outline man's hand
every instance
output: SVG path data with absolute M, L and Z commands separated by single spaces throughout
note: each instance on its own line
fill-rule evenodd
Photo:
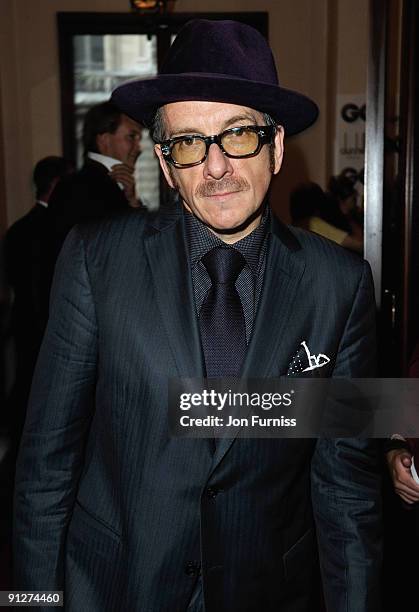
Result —
M 412 504 L 419 501 L 419 485 L 415 483 L 411 473 L 412 455 L 406 449 L 395 449 L 387 452 L 387 462 L 389 467 L 390 473 L 396 493 L 400 496 L 402 500 L 408 504 Z
M 122 185 L 123 190 L 126 197 L 131 206 L 136 206 L 137 204 L 135 189 L 134 167 L 128 165 L 128 164 L 121 163 L 113 166 L 108 175 L 116 182 Z

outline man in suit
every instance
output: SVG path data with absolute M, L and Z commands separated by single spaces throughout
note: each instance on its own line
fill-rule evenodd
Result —
M 61 254 L 54 283 L 52 315 L 39 360 L 19 463 L 16 494 L 15 549 L 16 588 L 64 589 L 67 610 L 161 612 L 311 612 L 316 609 L 316 527 L 328 612 L 373 612 L 379 610 L 380 532 L 380 489 L 378 451 L 370 441 L 350 439 L 182 439 L 169 435 L 167 403 L 169 378 L 209 376 L 276 377 L 287 374 L 302 340 L 313 351 L 331 358 L 320 370 L 321 376 L 370 376 L 374 360 L 374 300 L 368 264 L 320 237 L 283 226 L 270 212 L 266 202 L 271 176 L 279 171 L 283 153 L 283 136 L 304 130 L 317 118 L 317 106 L 304 95 L 279 87 L 272 54 L 264 38 L 249 26 L 230 21 L 193 20 L 180 31 L 157 78 L 124 84 L 113 93 L 114 102 L 128 115 L 151 126 L 161 166 L 168 183 L 179 194 L 180 206 L 155 216 L 132 215 L 72 231 Z
M 48 275 L 47 246 L 51 238 L 48 223 L 48 202 L 59 181 L 73 170 L 71 162 L 57 156 L 49 156 L 37 161 L 33 171 L 33 185 L 35 189 L 35 202 L 31 209 L 21 218 L 11 225 L 5 235 L 3 247 L 5 280 L 10 289 L 10 317 L 6 332 L 13 348 L 13 384 L 1 406 L 0 415 L 0 430 L 2 434 L 2 447 L 0 455 L 0 498 L 1 502 L 0 525 L 0 588 L 9 586 L 10 577 L 8 552 L 11 540 L 13 487 L 16 456 L 20 437 L 23 426 L 33 372 L 47 321 L 49 292 Z
M 141 202 L 136 198 L 135 188 L 134 167 L 141 150 L 142 127 L 119 110 L 110 100 L 90 108 L 84 118 L 83 130 L 84 164 L 80 170 L 61 184 L 55 191 L 50 203 L 50 212 L 52 219 L 52 227 L 56 238 L 55 255 L 57 255 L 68 232 L 75 224 L 122 212 L 130 207 L 136 208 L 141 206 Z
M 49 221 L 49 202 L 59 182 L 73 171 L 72 164 L 66 159 L 56 156 L 47 156 L 36 163 L 33 173 L 33 182 L 35 189 L 35 203 L 29 212 L 11 226 L 6 234 L 4 242 L 4 256 L 6 280 L 13 293 L 11 320 L 11 334 L 14 341 L 16 357 L 16 376 L 9 403 L 9 415 L 19 431 L 22 426 L 33 372 L 48 317 L 49 281 L 48 245 L 51 240 Z

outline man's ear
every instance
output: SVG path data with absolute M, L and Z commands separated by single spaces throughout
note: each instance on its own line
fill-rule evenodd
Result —
M 273 174 L 277 174 L 281 167 L 283 159 L 284 149 L 284 129 L 282 125 L 277 125 L 276 132 L 274 140 L 274 155 Z
M 162 171 L 169 186 L 173 189 L 175 189 L 175 185 L 171 175 L 170 170 L 168 164 L 164 158 L 161 150 L 161 146 L 158 144 L 154 144 L 154 150 L 159 160 L 160 166 Z

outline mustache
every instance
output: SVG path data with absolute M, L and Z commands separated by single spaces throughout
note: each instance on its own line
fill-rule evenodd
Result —
M 206 197 L 228 192 L 246 191 L 251 188 L 246 179 L 242 177 L 230 178 L 227 177 L 222 179 L 207 181 L 199 184 L 195 191 L 195 195 L 198 197 Z

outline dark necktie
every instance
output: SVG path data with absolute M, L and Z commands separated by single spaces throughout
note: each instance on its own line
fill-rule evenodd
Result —
M 239 377 L 246 351 L 246 333 L 244 316 L 241 301 L 235 286 L 237 278 L 245 264 L 245 260 L 241 254 L 233 248 L 227 247 L 215 247 L 201 259 L 210 277 L 212 285 L 202 305 L 200 312 L 200 328 L 206 366 L 206 377 Z

